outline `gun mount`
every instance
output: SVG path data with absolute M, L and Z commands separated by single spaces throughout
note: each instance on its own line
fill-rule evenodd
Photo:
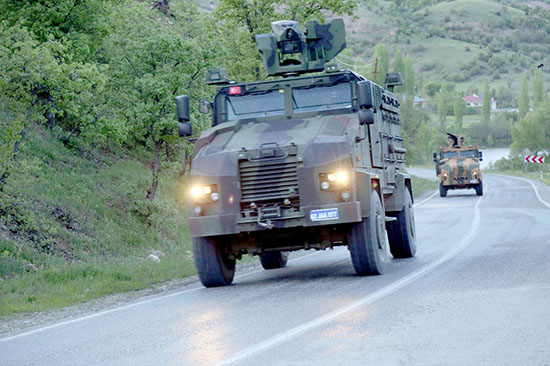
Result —
M 464 146 L 464 138 L 463 136 L 450 133 L 447 133 L 448 137 L 448 141 L 449 147 L 459 148 L 460 147 Z
M 307 22 L 305 32 L 300 34 L 298 21 L 277 21 L 272 23 L 272 33 L 256 35 L 256 42 L 259 50 L 262 55 L 264 67 L 268 76 L 283 76 L 322 71 L 325 69 L 325 65 L 346 47 L 345 27 L 342 19 L 335 19 L 324 26 L 314 21 Z

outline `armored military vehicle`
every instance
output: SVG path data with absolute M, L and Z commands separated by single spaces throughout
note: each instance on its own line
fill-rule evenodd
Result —
M 479 162 L 482 161 L 482 151 L 479 150 L 477 145 L 473 146 L 468 146 L 464 145 L 464 139 L 462 136 L 448 133 L 449 141 L 448 146 L 441 147 L 439 153 L 434 152 L 433 156 L 437 175 L 439 179 L 439 191 L 441 197 L 446 197 L 448 190 L 473 188 L 480 197 L 483 193 L 483 179 Z
M 392 253 L 395 258 L 413 257 L 416 249 L 411 178 L 403 173 L 404 153 L 398 98 L 390 91 L 403 80 L 398 74 L 386 76 L 386 89 L 349 70 L 343 70 L 328 62 L 346 47 L 344 23 L 340 18 L 324 25 L 309 21 L 303 34 L 295 21 L 280 21 L 272 23 L 272 33 L 256 35 L 256 40 L 268 76 L 275 78 L 263 81 L 244 83 L 231 81 L 223 69 L 207 70 L 206 82 L 217 85 L 217 92 L 212 102 L 202 101 L 199 108 L 204 112 L 212 110 L 212 128 L 204 131 L 196 141 L 191 173 L 192 183 L 188 224 L 193 243 L 195 262 L 201 282 L 207 287 L 229 285 L 233 279 L 236 260 L 245 254 L 258 255 L 265 270 L 287 266 L 287 252 L 303 249 L 320 250 L 342 245 L 349 248 L 355 272 L 359 275 L 382 274 Z M 193 133 L 189 120 L 189 98 L 180 95 L 176 98 L 180 135 L 188 137 Z

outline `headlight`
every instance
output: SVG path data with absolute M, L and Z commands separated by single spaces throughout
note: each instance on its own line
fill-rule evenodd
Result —
M 216 185 L 198 185 L 192 187 L 190 191 L 191 198 L 196 202 L 203 201 L 206 199 L 213 201 L 219 200 L 219 195 Z
M 325 191 L 337 189 L 340 189 L 349 185 L 349 173 L 346 171 L 335 171 L 337 172 L 320 173 L 319 176 L 320 184 L 320 188 Z

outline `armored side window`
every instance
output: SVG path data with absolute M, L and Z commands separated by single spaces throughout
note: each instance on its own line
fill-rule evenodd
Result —
M 328 86 L 322 86 L 299 88 L 294 88 L 292 92 L 293 97 L 294 111 L 295 113 L 299 113 L 315 111 L 320 111 L 351 108 L 352 104 L 351 91 L 351 83 L 339 83 L 339 84 Z
M 227 103 L 227 120 L 251 118 L 259 118 L 280 115 L 284 115 L 284 94 L 277 90 L 272 90 L 259 93 L 240 95 L 231 95 L 226 97 Z

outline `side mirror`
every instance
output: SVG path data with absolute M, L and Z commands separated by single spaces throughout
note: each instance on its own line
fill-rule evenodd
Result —
M 192 135 L 192 126 L 190 122 L 185 122 L 181 123 L 182 122 L 178 123 L 178 133 L 180 137 L 187 137 Z
M 177 117 L 179 122 L 187 122 L 190 120 L 189 105 L 189 97 L 186 95 L 182 95 L 180 96 L 176 96 L 175 98 L 177 109 Z
M 374 113 L 372 109 L 360 109 L 358 113 L 359 121 L 360 125 L 370 125 L 374 123 Z
M 436 162 L 438 161 L 437 154 L 435 151 L 433 154 L 433 161 Z
M 479 161 L 482 161 L 483 160 L 483 156 L 482 151 L 479 151 L 478 153 Z
M 370 81 L 360 81 L 357 83 L 358 93 L 358 105 L 359 109 L 370 109 L 374 107 L 372 92 L 372 86 Z
M 206 100 L 201 100 L 199 103 L 199 112 L 205 114 L 209 113 L 212 107 L 212 103 Z

